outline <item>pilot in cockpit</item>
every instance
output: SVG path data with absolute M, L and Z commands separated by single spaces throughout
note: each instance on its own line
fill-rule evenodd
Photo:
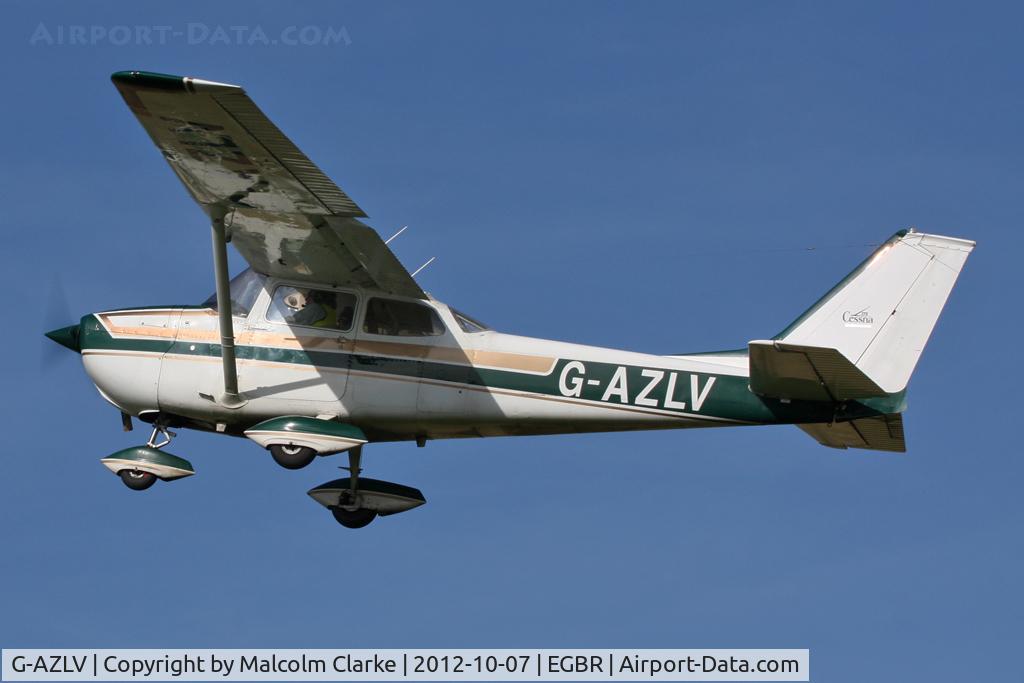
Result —
M 282 316 L 286 321 L 300 325 L 333 329 L 346 330 L 351 328 L 354 314 L 354 296 L 321 290 L 290 288 L 290 292 L 283 297 L 282 302 L 287 309 Z

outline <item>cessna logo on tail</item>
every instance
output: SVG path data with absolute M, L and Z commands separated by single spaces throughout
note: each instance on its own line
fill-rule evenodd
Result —
M 871 327 L 873 324 L 873 318 L 868 312 L 869 309 L 865 308 L 855 312 L 845 311 L 842 316 L 844 323 L 847 327 Z
M 666 370 L 623 366 L 604 366 L 588 375 L 587 365 L 579 361 L 570 361 L 563 367 L 559 377 L 559 391 L 564 396 L 646 407 L 699 412 L 707 399 L 716 381 L 716 376 L 709 376 L 702 382 L 699 375 Z M 609 378 L 607 370 L 614 367 Z

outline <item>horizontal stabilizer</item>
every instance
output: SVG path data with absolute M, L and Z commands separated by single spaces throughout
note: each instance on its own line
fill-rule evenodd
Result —
M 885 392 L 872 380 L 836 349 L 802 345 L 767 340 L 749 342 L 750 388 L 755 394 L 779 399 L 836 402 L 846 400 L 885 396 Z
M 846 422 L 807 424 L 798 424 L 799 427 L 823 445 L 842 449 L 853 448 L 897 452 L 905 452 L 906 448 L 905 443 L 902 416 L 896 413 L 857 419 Z

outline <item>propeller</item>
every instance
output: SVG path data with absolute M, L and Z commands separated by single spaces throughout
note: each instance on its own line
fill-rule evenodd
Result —
M 50 284 L 49 293 L 43 319 L 43 333 L 47 338 L 40 340 L 41 345 L 40 362 L 43 371 L 52 370 L 58 363 L 66 362 L 70 357 L 66 349 L 77 350 L 77 330 L 78 318 L 72 314 L 66 289 L 59 275 L 55 275 Z

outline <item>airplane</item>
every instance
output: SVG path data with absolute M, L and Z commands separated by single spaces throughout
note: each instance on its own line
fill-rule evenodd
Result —
M 349 475 L 314 487 L 307 493 L 347 528 L 363 528 L 377 517 L 408 511 L 426 502 L 419 489 L 362 476 L 362 447 L 371 443 L 459 438 L 756 425 L 794 424 L 826 447 L 903 452 L 907 383 L 975 242 L 908 229 L 896 233 L 780 333 L 734 350 L 661 356 L 512 335 L 495 330 L 426 293 L 373 229 L 360 220 L 367 215 L 270 121 L 239 86 L 194 78 L 126 70 L 111 77 L 121 96 L 210 221 L 215 293 L 200 305 L 122 308 L 86 314 L 75 324 L 45 333 L 47 337 L 78 353 L 100 396 L 120 411 L 123 429 L 130 432 L 135 418 L 152 427 L 146 444 L 118 451 L 100 461 L 134 491 L 195 474 L 192 463 L 165 450 L 180 427 L 250 439 L 286 469 L 302 469 L 319 456 L 347 453 Z M 250 265 L 229 280 L 227 250 L 229 242 Z

